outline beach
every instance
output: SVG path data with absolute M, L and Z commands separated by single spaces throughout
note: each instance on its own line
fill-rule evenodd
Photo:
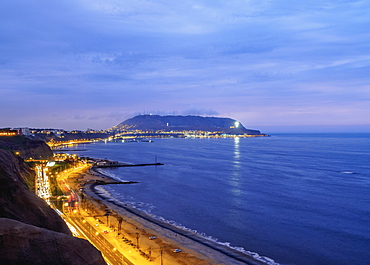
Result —
M 151 216 L 132 207 L 116 200 L 110 197 L 99 188 L 102 185 L 131 185 L 133 182 L 121 182 L 100 173 L 92 168 L 86 167 L 77 173 L 70 174 L 66 180 L 69 186 L 72 190 L 78 191 L 81 198 L 81 205 L 80 210 L 85 217 L 85 221 L 99 227 L 105 233 L 104 236 L 129 259 L 131 258 L 132 264 L 169 264 L 173 265 L 180 264 L 198 265 L 217 264 L 237 265 L 246 264 L 268 264 L 253 257 L 207 239 L 193 232 L 180 229 L 166 222 L 155 219 Z

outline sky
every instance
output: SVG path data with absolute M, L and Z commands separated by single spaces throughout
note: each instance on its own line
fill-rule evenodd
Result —
M 370 132 L 370 1 L 328 0 L 295 1 L 291 0 L 186 0 L 182 1 L 162 0 L 67 0 L 60 1 L 39 0 L 2 0 L 0 10 L 0 127 L 62 128 L 67 130 L 106 129 L 138 114 L 183 115 L 197 115 L 235 118 L 248 128 L 269 132 Z

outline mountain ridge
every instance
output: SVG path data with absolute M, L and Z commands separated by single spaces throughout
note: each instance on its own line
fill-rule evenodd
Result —
M 115 130 L 130 130 L 153 131 L 164 131 L 168 132 L 173 131 L 200 131 L 219 132 L 229 134 L 236 134 L 261 135 L 260 130 L 249 129 L 245 128 L 241 123 L 236 120 L 230 118 L 208 117 L 187 115 L 189 116 L 173 115 L 162 116 L 158 115 L 138 115 L 122 122 L 112 128 Z

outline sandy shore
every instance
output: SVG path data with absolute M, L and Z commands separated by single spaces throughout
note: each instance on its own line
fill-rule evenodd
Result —
M 102 184 L 123 184 L 123 183 L 102 174 L 92 169 L 87 169 L 80 174 L 71 176 L 68 181 L 71 188 L 82 191 L 83 205 L 91 215 L 100 215 L 99 222 L 108 223 L 112 233 L 115 233 L 118 237 L 122 239 L 122 244 L 130 244 L 141 252 L 142 256 L 146 258 L 151 264 L 168 264 L 175 265 L 179 264 L 200 265 L 215 264 L 236 265 L 249 264 L 253 265 L 262 264 L 268 264 L 268 262 L 262 261 L 259 256 L 253 257 L 207 239 L 193 232 L 180 229 L 165 222 L 160 221 L 128 205 L 108 197 L 97 188 Z M 104 216 L 108 208 L 110 212 L 109 217 Z M 174 252 L 175 249 L 182 249 L 179 253 Z M 150 239 L 150 237 L 155 237 L 155 239 Z

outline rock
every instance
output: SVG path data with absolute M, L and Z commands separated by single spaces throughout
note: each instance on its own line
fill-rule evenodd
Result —
M 53 157 L 53 153 L 46 143 L 42 141 L 36 140 L 32 140 L 23 136 L 15 136 L 13 137 L 0 137 L 0 148 L 4 150 L 12 151 L 14 153 L 18 153 L 21 158 L 26 159 L 32 158 L 35 159 L 49 159 Z
M 37 227 L 13 220 L 5 218 L 0 218 L 0 264 L 5 264 L 9 265 L 13 264 L 42 265 L 59 264 L 57 265 L 84 264 L 99 265 L 105 263 L 99 251 L 92 246 L 88 241 L 46 229 Z
M 46 158 L 51 151 L 45 143 L 39 141 L 25 140 L 21 138 L 16 138 L 10 137 L 7 139 L 0 139 L 0 258 L 0 264 L 27 264 L 31 265 L 50 264 L 91 264 L 95 265 L 106 264 L 103 259 L 99 251 L 92 246 L 88 241 L 73 237 L 67 226 L 60 216 L 41 199 L 28 189 L 25 181 L 33 176 L 34 172 L 28 168 L 21 157 L 15 154 L 14 150 L 20 150 L 27 155 L 31 154 L 40 156 Z
M 9 218 L 32 225 L 52 230 L 57 232 L 61 232 L 70 235 L 70 231 L 64 222 L 55 211 L 48 206 L 43 200 L 30 191 L 25 183 L 25 179 L 33 173 L 22 160 L 14 156 L 12 152 L 0 149 L 0 217 Z

